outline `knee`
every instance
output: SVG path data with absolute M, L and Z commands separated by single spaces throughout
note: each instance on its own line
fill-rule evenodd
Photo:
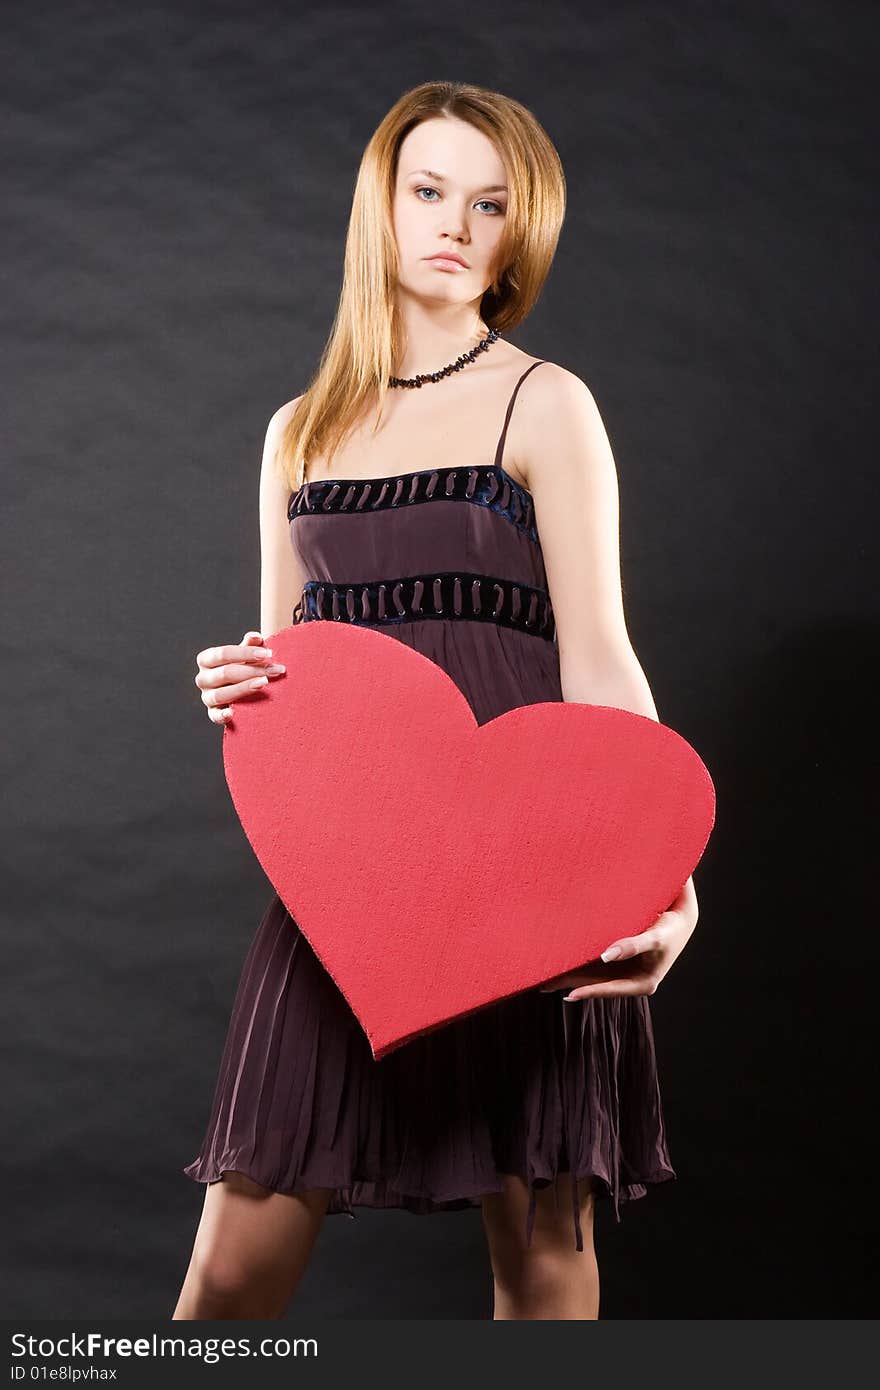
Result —
M 223 1251 L 207 1249 L 200 1252 L 193 1260 L 192 1281 L 203 1318 L 220 1318 L 234 1316 L 247 1305 L 251 1306 L 258 1295 L 260 1281 L 256 1280 L 253 1268 L 243 1260 Z
M 558 1241 L 541 1243 L 528 1248 L 523 1245 L 513 1244 L 506 1249 L 493 1251 L 492 1270 L 496 1286 L 530 1301 L 551 1301 L 562 1291 L 570 1287 L 574 1273 L 595 1258 L 592 1246 L 585 1238 L 584 1252 L 577 1252 L 572 1242 L 565 1244 Z
M 187 1301 L 196 1310 L 190 1315 L 203 1319 L 272 1318 L 282 1315 L 291 1292 L 289 1271 L 253 1251 L 222 1239 L 213 1239 L 209 1236 L 200 1241 L 194 1249 L 186 1281 Z

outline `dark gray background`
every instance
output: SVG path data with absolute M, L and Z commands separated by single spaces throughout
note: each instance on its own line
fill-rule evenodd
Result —
M 240 965 L 271 892 L 238 824 L 222 775 L 221 742 L 192 685 L 197 650 L 259 626 L 258 472 L 263 434 L 271 412 L 305 387 L 335 312 L 353 179 L 367 138 L 401 91 L 431 77 L 471 80 L 517 96 L 543 121 L 564 159 L 571 201 L 554 269 L 538 307 L 513 340 L 579 373 L 597 396 L 620 474 L 624 582 L 630 631 L 661 713 L 705 758 L 719 793 L 716 831 L 695 877 L 702 912 L 697 932 L 651 1002 L 676 1181 L 623 1208 L 622 1226 L 598 1209 L 603 1318 L 867 1317 L 876 1313 L 876 909 L 868 888 L 867 753 L 876 746 L 874 646 L 877 296 L 870 113 L 877 85 L 876 7 L 869 4 L 447 4 L 441 7 L 268 4 L 3 5 L 5 174 L 2 318 L 4 375 L 4 675 L 3 992 L 6 1120 L 2 1150 L 5 1316 L 169 1317 L 187 1264 L 204 1190 L 182 1175 L 202 1135 Z M 487 1317 L 490 1281 L 478 1210 L 427 1217 L 360 1210 L 355 1221 L 329 1216 L 289 1317 Z

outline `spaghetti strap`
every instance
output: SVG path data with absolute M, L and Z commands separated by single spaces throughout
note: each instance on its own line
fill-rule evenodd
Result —
M 503 453 L 508 427 L 512 413 L 515 400 L 519 389 L 524 379 L 534 368 L 543 363 L 546 359 L 540 359 L 530 365 L 520 377 L 515 385 L 509 401 L 501 434 L 497 445 L 494 463 L 495 467 L 501 467 Z

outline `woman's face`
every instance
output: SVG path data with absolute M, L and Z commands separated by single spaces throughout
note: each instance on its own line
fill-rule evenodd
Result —
M 507 206 L 506 173 L 496 146 L 480 131 L 460 119 L 439 117 L 424 121 L 409 132 L 400 147 L 393 205 L 393 220 L 400 265 L 400 285 L 413 294 L 427 300 L 464 304 L 478 302 L 491 282 L 494 259 L 503 230 Z M 430 259 L 444 252 L 458 254 L 466 263 L 466 267 L 450 268 Z

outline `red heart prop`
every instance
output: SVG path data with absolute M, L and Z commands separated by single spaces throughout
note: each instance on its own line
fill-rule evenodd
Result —
M 321 621 L 288 627 L 265 639 L 288 672 L 236 704 L 223 736 L 224 771 L 238 816 L 267 877 L 357 1016 L 377 1060 L 416 1036 L 595 960 L 612 940 L 647 929 L 674 900 L 701 856 L 714 823 L 715 789 L 700 757 L 679 734 L 655 720 L 611 707 L 554 701 L 519 706 L 479 726 L 463 693 L 439 665 L 385 632 Z

